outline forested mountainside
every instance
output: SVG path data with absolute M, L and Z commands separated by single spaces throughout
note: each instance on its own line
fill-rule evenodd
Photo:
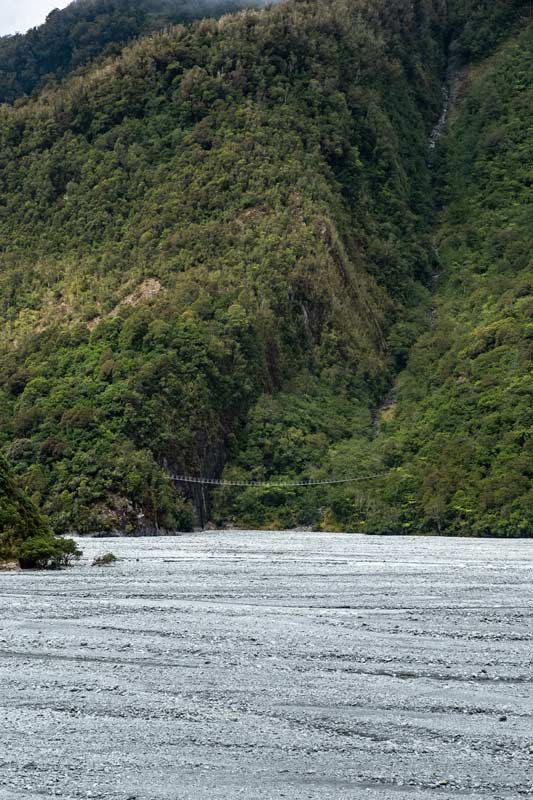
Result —
M 56 9 L 49 14 L 45 23 L 23 34 L 0 37 L 0 102 L 11 102 L 20 97 L 31 94 L 53 80 L 60 80 L 70 72 L 87 64 L 103 54 L 118 54 L 126 43 L 142 35 L 177 23 L 190 21 L 208 15 L 217 16 L 247 6 L 261 5 L 260 0 L 77 0 L 62 10 Z
M 492 60 L 472 70 L 443 148 L 438 197 L 443 206 L 435 234 L 440 263 L 432 329 L 414 346 L 407 368 L 400 376 L 396 388 L 397 404 L 386 413 L 377 441 L 385 465 L 395 467 L 409 476 L 401 488 L 397 480 L 385 486 L 382 498 L 394 511 L 394 525 L 464 534 L 503 535 L 532 535 L 533 529 L 533 230 L 532 208 L 533 178 L 533 27 L 513 39 Z
M 533 170 L 533 26 L 513 38 L 493 57 L 470 70 L 439 155 L 437 192 L 440 208 L 435 233 L 438 270 L 430 330 L 417 340 L 387 402 L 380 409 L 376 435 L 344 441 L 327 450 L 323 477 L 336 470 L 342 474 L 384 473 L 377 481 L 327 491 L 307 490 L 308 516 L 328 527 L 377 533 L 432 532 L 463 535 L 524 536 L 533 533 L 533 369 L 533 226 L 531 216 Z M 294 441 L 299 433 L 291 425 L 291 413 L 278 397 L 262 416 L 256 415 L 238 462 L 245 469 L 232 474 L 242 476 L 264 456 L 264 440 L 275 453 L 285 453 L 284 440 L 290 430 Z M 234 518 L 244 525 L 253 518 L 272 523 L 277 519 L 296 520 L 301 512 L 301 492 L 288 497 L 287 490 L 250 490 L 221 498 L 224 512 L 229 502 Z
M 310 523 L 324 528 L 375 533 L 440 533 L 464 535 L 527 536 L 533 533 L 532 455 L 533 381 L 532 273 L 533 227 L 531 219 L 533 72 L 533 31 L 529 15 L 522 18 L 526 31 L 514 35 L 497 54 L 484 62 L 479 60 L 500 43 L 517 19 L 512 3 L 493 7 L 493 18 L 478 6 L 478 14 L 459 14 L 452 25 L 453 83 L 462 77 L 461 98 L 435 165 L 435 203 L 439 208 L 433 237 L 437 262 L 429 331 L 418 339 L 390 394 L 375 414 L 374 424 L 365 441 L 358 429 L 353 438 L 339 441 L 321 451 L 322 469 L 311 474 L 315 478 L 382 473 L 382 479 L 329 489 L 269 489 L 225 490 L 218 497 L 221 522 L 229 518 L 236 524 L 290 525 Z M 292 397 L 281 393 L 274 398 L 264 398 L 249 420 L 246 438 L 228 478 L 244 479 L 259 465 L 271 465 L 273 457 L 286 460 L 277 474 L 286 474 L 288 463 L 313 464 L 317 450 L 315 437 L 328 413 L 329 404 L 317 405 L 314 425 L 304 428 Z
M 60 529 L 92 530 L 115 525 L 127 528 L 191 526 L 190 504 L 182 502 L 167 472 L 217 473 L 235 448 L 250 411 L 261 396 L 292 388 L 312 408 L 318 397 L 329 406 L 324 439 L 344 437 L 364 424 L 402 356 L 423 325 L 433 263 L 427 232 L 431 186 L 425 165 L 427 136 L 440 107 L 443 60 L 441 9 L 430 4 L 406 15 L 404 3 L 380 5 L 344 0 L 326 5 L 310 0 L 200 23 L 139 41 L 119 58 L 21 107 L 0 109 L 0 236 L 4 246 L 1 296 L 4 331 L 0 360 L 4 442 L 29 491 Z M 398 343 L 386 352 L 386 335 Z
M 533 531 L 527 469 L 528 403 L 528 225 L 524 225 L 531 167 L 526 131 L 531 124 L 531 31 L 525 30 L 528 4 L 395 0 L 290 0 L 278 6 L 180 26 L 135 42 L 121 53 L 15 107 L 0 107 L 0 239 L 2 243 L 0 375 L 0 441 L 26 491 L 49 514 L 56 531 L 120 529 L 129 532 L 192 527 L 192 505 L 173 483 L 170 473 L 285 480 L 383 472 L 381 479 L 340 489 L 256 489 L 217 493 L 215 519 L 258 527 L 306 525 L 388 533 L 419 532 L 529 534 Z M 429 133 L 440 115 L 450 39 L 455 60 L 473 64 L 447 139 L 435 162 L 428 155 Z M 398 373 L 393 399 L 378 413 Z

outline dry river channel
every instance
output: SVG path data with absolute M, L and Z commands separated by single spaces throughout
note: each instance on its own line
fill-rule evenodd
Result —
M 56 798 L 116 800 L 357 799 L 369 800 L 512 799 L 533 795 L 533 541 L 371 537 L 317 533 L 213 532 L 165 538 L 83 540 L 84 558 L 76 567 L 59 573 L 0 573 L 0 800 Z M 113 567 L 91 567 L 92 557 L 110 550 L 120 558 Z

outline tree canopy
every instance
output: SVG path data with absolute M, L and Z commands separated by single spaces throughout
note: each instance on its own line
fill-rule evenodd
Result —
M 48 524 L 25 494 L 19 487 L 4 457 L 0 455 L 0 562 L 15 561 L 25 568 L 57 568 L 68 564 L 81 554 L 73 540 L 64 539 L 53 534 Z
M 60 80 L 74 70 L 81 68 L 103 55 L 119 54 L 126 43 L 140 36 L 177 23 L 185 23 L 203 16 L 218 16 L 248 6 L 260 4 L 255 0 L 76 0 L 62 10 L 56 9 L 49 14 L 45 23 L 23 34 L 0 37 L 0 102 L 12 102 L 18 98 L 32 94 L 51 82 Z
M 531 533 L 531 517 L 524 454 L 528 439 L 527 308 L 530 241 L 524 227 L 527 201 L 530 110 L 530 33 L 519 2 L 507 16 L 499 3 L 484 6 L 498 32 L 489 48 L 501 48 L 487 61 L 475 41 L 477 34 L 444 0 L 332 0 L 291 0 L 278 6 L 194 22 L 149 35 L 29 99 L 0 107 L 0 238 L 3 248 L 0 276 L 0 442 L 26 492 L 49 515 L 55 530 L 149 532 L 193 527 L 192 502 L 173 482 L 171 473 L 297 479 L 383 471 L 385 480 L 353 489 L 219 491 L 215 505 L 216 520 L 256 526 L 309 525 L 376 532 Z M 441 110 L 448 46 L 453 35 L 457 57 L 473 65 L 446 142 L 435 163 L 428 155 L 428 139 Z

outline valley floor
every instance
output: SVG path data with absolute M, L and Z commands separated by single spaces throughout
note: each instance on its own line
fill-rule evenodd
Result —
M 221 532 L 183 535 L 179 538 L 82 540 L 86 558 L 70 571 L 0 575 L 0 712 L 2 720 L 0 800 L 99 798 L 107 800 L 196 800 L 350 798 L 427 800 L 437 796 L 475 800 L 516 799 L 531 792 L 532 717 L 533 549 L 530 542 L 416 538 L 397 539 L 330 534 Z M 91 568 L 92 557 L 110 550 L 121 558 L 116 567 Z

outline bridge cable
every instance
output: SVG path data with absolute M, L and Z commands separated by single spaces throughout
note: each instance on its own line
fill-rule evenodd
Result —
M 311 479 L 304 481 L 239 481 L 181 475 L 171 475 L 172 479 L 176 482 L 185 483 L 218 486 L 280 488 L 319 486 L 346 484 L 360 482 L 378 478 L 383 476 L 387 473 L 382 472 L 370 475 L 316 480 Z

